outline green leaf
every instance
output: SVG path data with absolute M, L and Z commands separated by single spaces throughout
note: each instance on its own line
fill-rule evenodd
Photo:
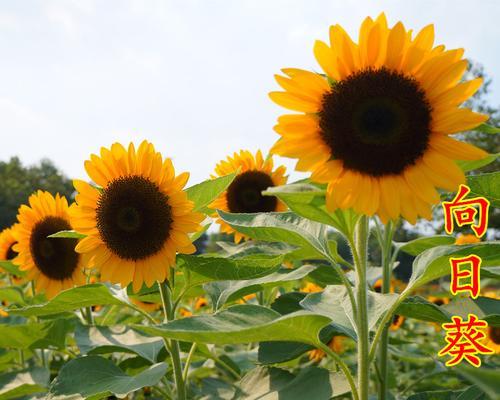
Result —
M 305 265 L 293 270 L 287 269 L 283 269 L 261 278 L 238 281 L 232 281 L 216 282 L 205 285 L 204 289 L 211 297 L 214 309 L 218 309 L 228 302 L 235 300 L 249 294 L 260 291 L 267 287 L 273 287 L 280 286 L 287 282 L 295 281 L 303 278 L 316 269 L 314 265 Z
M 63 230 L 48 236 L 50 238 L 63 238 L 80 239 L 85 238 L 87 235 L 80 233 L 77 232 L 73 230 Z
M 26 271 L 21 271 L 18 266 L 14 264 L 11 261 L 3 260 L 1 261 L 0 262 L 0 268 L 1 268 L 10 274 L 18 277 L 22 277 L 26 276 Z
M 485 400 L 485 397 L 484 392 L 475 385 L 472 385 L 461 393 L 457 398 L 456 400 Z
M 484 133 L 491 134 L 495 134 L 500 133 L 500 128 L 484 123 L 483 123 L 474 129 L 474 130 L 477 131 Z
M 92 399 L 102 398 L 110 395 L 114 395 L 121 398 L 143 387 L 156 385 L 165 374 L 167 370 L 167 363 L 161 363 L 155 364 L 136 375 L 130 376 L 126 374 L 110 360 L 96 356 L 87 356 L 74 359 L 63 365 L 57 377 L 50 386 L 48 399 L 59 396 L 68 396 L 78 394 L 83 397 L 96 396 Z
M 491 206 L 496 207 L 500 207 L 500 172 L 494 172 L 477 175 L 471 175 L 467 177 L 467 184 L 471 191 L 468 197 L 478 196 L 479 197 L 486 197 L 490 202 Z
M 278 400 L 282 399 L 291 400 L 301 400 L 305 399 L 324 400 L 328 400 L 335 396 L 343 395 L 351 391 L 346 378 L 340 373 L 333 373 L 325 369 L 312 366 L 301 369 L 297 375 L 293 375 L 288 371 L 276 368 L 269 368 L 259 367 L 249 372 L 242 380 L 239 386 L 242 391 L 241 399 Z
M 161 339 L 145 336 L 125 326 L 115 326 L 111 327 L 103 326 L 86 326 L 78 325 L 75 334 L 75 340 L 82 354 L 102 354 L 118 352 L 134 353 L 144 358 L 152 363 L 156 363 L 159 352 L 164 348 L 164 343 Z
M 419 320 L 433 322 L 442 323 L 450 321 L 450 314 L 445 309 L 430 302 L 419 296 L 414 296 L 405 299 L 397 308 L 395 314 L 398 315 Z
M 482 259 L 482 267 L 493 266 L 499 265 L 500 261 L 500 242 L 483 242 L 478 244 L 467 245 L 437 246 L 422 253 L 413 261 L 413 271 L 407 286 L 403 293 L 409 292 L 433 280 L 449 274 L 451 269 L 449 259 L 453 257 L 467 256 L 473 253 Z
M 497 319 L 494 317 L 500 317 L 500 300 L 492 298 L 479 296 L 476 300 L 468 297 L 456 297 L 449 304 L 442 306 L 449 314 L 461 316 L 463 318 L 467 318 L 469 314 L 474 314 L 479 318 L 488 320 L 492 319 L 493 322 Z M 489 322 L 490 325 L 497 325 L 497 324 Z
M 495 153 L 497 154 L 489 154 L 485 158 L 478 160 L 470 160 L 466 161 L 464 160 L 460 160 L 456 161 L 456 162 L 461 169 L 465 172 L 466 172 L 478 169 L 484 166 L 488 165 L 496 160 L 500 154 L 500 153 Z
M 261 242 L 253 240 L 249 241 L 245 241 L 239 244 L 237 244 L 230 242 L 217 242 L 217 244 L 221 249 L 220 254 L 225 257 L 236 258 L 242 258 L 251 255 L 256 254 L 279 255 L 285 255 L 294 251 L 298 247 L 288 245 L 284 243 L 274 242 L 276 243 L 266 242 Z
M 71 321 L 64 319 L 59 319 L 54 321 L 13 325 L 7 324 L 0 324 L 0 348 L 28 349 L 47 348 L 65 348 L 66 344 L 66 335 L 75 328 Z
M 50 374 L 46 368 L 35 367 L 28 370 L 15 371 L 3 374 L 0 375 L 0 400 L 4 400 L 18 398 L 38 393 L 45 392 L 49 382 Z
M 176 320 L 165 324 L 154 326 L 134 326 L 138 330 L 153 335 L 185 341 L 218 344 L 235 344 L 268 341 L 295 341 L 317 345 L 319 331 L 330 322 L 329 318 L 304 311 L 300 311 L 283 316 L 276 312 L 265 307 L 254 305 L 237 305 L 212 315 L 203 315 Z
M 318 314 L 327 316 L 333 320 L 332 324 L 337 330 L 354 339 L 356 338 L 354 331 L 355 323 L 351 304 L 345 287 L 341 285 L 335 286 L 328 286 L 321 292 L 309 294 L 301 303 L 304 308 Z M 374 328 L 384 312 L 388 310 L 398 299 L 398 294 L 384 294 L 368 291 L 368 324 L 370 329 Z
M 477 368 L 461 364 L 453 367 L 453 370 L 464 377 L 472 383 L 476 385 L 488 395 L 493 400 L 499 400 L 500 398 L 499 384 L 500 380 L 500 369 L 491 369 L 483 367 L 481 368 Z
M 307 250 L 319 257 L 324 258 L 328 253 L 328 242 L 326 236 L 327 226 L 301 217 L 292 212 L 276 213 L 265 213 L 231 214 L 219 210 L 218 212 L 221 219 L 237 231 L 255 239 L 273 242 L 284 242 Z
M 486 267 L 481 269 L 481 277 L 494 279 L 499 280 L 500 280 L 500 266 L 498 267 Z
M 23 292 L 21 288 L 14 286 L 10 286 L 12 287 L 4 287 L 0 288 L 0 300 L 5 301 L 6 301 L 10 304 L 14 303 L 15 304 L 23 305 L 25 303 L 24 296 Z
M 414 394 L 408 397 L 407 400 L 457 400 L 457 393 L 449 390 L 442 390 L 440 391 L 428 391 Z
M 400 245 L 399 250 L 414 256 L 418 255 L 426 250 L 439 246 L 444 245 L 450 245 L 455 242 L 455 238 L 451 236 L 441 235 L 435 235 L 437 236 L 422 237 L 412 240 L 406 243 L 398 243 L 395 245 Z
M 7 311 L 13 315 L 19 315 L 27 317 L 32 316 L 41 316 L 58 314 L 65 312 L 70 312 L 82 308 L 97 305 L 123 305 L 142 313 L 142 310 L 130 302 L 125 289 L 121 289 L 118 285 L 96 283 L 80 286 L 65 290 L 61 292 L 49 301 L 41 304 L 32 305 L 20 308 L 11 308 Z
M 179 264 L 185 271 L 189 272 L 189 286 L 194 286 L 213 281 L 242 280 L 256 278 L 268 275 L 279 269 L 284 259 L 284 255 L 276 255 L 256 254 L 243 258 L 233 259 L 218 257 L 205 257 L 189 255 L 179 255 L 178 260 L 182 262 Z
M 275 196 L 285 203 L 292 211 L 301 216 L 311 220 L 332 226 L 348 236 L 352 233 L 358 217 L 352 210 L 344 210 L 338 209 L 333 212 L 329 212 L 326 208 L 325 201 L 325 196 L 326 192 L 324 188 L 310 183 L 298 183 L 279 186 L 270 188 L 262 194 Z
M 214 179 L 210 179 L 195 185 L 187 189 L 186 190 L 189 199 L 194 202 L 194 211 L 199 211 L 207 213 L 214 212 L 206 207 L 223 192 L 224 192 L 234 179 L 237 173 L 233 173 L 228 175 Z
M 338 272 L 332 266 L 328 265 L 320 265 L 310 273 L 309 276 L 312 280 L 319 283 L 323 285 L 339 285 L 343 283 L 343 281 Z

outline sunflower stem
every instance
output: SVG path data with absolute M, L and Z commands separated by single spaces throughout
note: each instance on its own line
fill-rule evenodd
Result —
M 181 364 L 179 342 L 175 340 L 171 340 L 165 344 L 168 350 L 169 349 L 172 361 L 174 376 L 177 392 L 177 400 L 186 400 L 186 390 L 183 378 L 182 363 Z M 173 307 L 172 297 L 172 293 L 167 281 L 159 282 L 158 283 L 164 314 L 164 323 L 173 320 L 175 315 L 175 311 Z
M 86 313 L 85 314 L 86 320 L 88 325 L 90 326 L 94 325 L 93 313 L 92 312 L 92 307 L 89 306 L 85 308 Z
M 369 340 L 368 317 L 368 305 L 367 296 L 368 290 L 366 274 L 367 266 L 369 226 L 368 224 L 369 220 L 367 216 L 362 216 L 359 220 L 355 228 L 354 237 L 351 241 L 351 246 L 357 274 L 356 290 L 357 310 L 356 318 L 358 345 L 358 392 L 360 400 L 367 400 L 369 387 Z
M 382 257 L 382 266 L 383 270 L 382 281 L 382 290 L 381 292 L 385 294 L 390 293 L 390 289 L 392 270 L 392 257 L 391 253 L 392 245 L 392 240 L 394 232 L 394 225 L 390 220 L 385 227 L 381 245 Z M 389 328 L 387 324 L 383 329 L 381 335 L 379 347 L 378 362 L 378 369 L 380 373 L 380 383 L 378 393 L 379 400 L 386 400 L 388 393 L 388 380 L 389 370 L 388 350 Z

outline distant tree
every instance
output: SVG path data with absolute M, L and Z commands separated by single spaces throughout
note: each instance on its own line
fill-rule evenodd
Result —
M 8 162 L 0 161 L 0 230 L 13 224 L 16 220 L 17 211 L 20 205 L 26 202 L 30 194 L 39 189 L 48 191 L 53 194 L 58 193 L 65 196 L 70 200 L 74 191 L 71 180 L 64 176 L 50 160 L 44 159 L 35 165 L 29 166 L 24 166 L 18 157 L 12 157 Z

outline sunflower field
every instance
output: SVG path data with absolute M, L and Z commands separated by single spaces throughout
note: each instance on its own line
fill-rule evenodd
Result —
M 389 26 L 384 14 L 362 21 L 357 39 L 350 37 L 340 25 L 331 25 L 327 41 L 317 41 L 313 48 L 319 71 L 287 67 L 275 78 L 279 88 L 269 94 L 270 99 L 284 109 L 274 128 L 278 138 L 272 148 L 255 152 L 240 150 L 221 160 L 203 182 L 187 188 L 189 173 L 176 171 L 169 154 L 161 154 L 150 141 L 104 144 L 82 162 L 88 176 L 73 180 L 74 198 L 38 189 L 18 208 L 17 223 L 0 233 L 0 399 L 241 399 L 278 400 L 378 399 L 447 400 L 500 399 L 500 243 L 493 240 L 499 227 L 494 224 L 500 202 L 500 172 L 479 170 L 495 162 L 498 157 L 466 141 L 472 132 L 494 135 L 500 132 L 484 114 L 471 110 L 465 102 L 483 86 L 482 78 L 466 79 L 467 62 L 461 49 L 450 49 L 434 42 L 433 24 L 415 32 L 400 22 Z M 402 238 L 401 227 L 414 225 L 423 219 L 444 227 L 444 234 Z M 277 164 L 276 155 L 296 160 L 296 169 L 309 177 L 291 183 L 286 168 Z M 221 239 L 210 246 L 199 246 L 207 232 L 217 231 Z M 393 272 L 406 262 L 407 275 Z

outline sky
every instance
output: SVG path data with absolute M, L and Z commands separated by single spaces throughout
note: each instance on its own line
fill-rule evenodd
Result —
M 191 185 L 207 178 L 218 161 L 240 149 L 268 151 L 278 137 L 272 129 L 277 117 L 284 110 L 269 101 L 268 92 L 277 89 L 273 76 L 286 66 L 320 70 L 313 57 L 312 47 L 316 39 L 328 40 L 328 26 L 339 23 L 354 35 L 366 15 L 375 17 L 384 10 L 391 25 L 399 20 L 416 31 L 429 23 L 435 23 L 436 43 L 444 43 L 448 48 L 465 47 L 467 56 L 483 64 L 488 74 L 494 79 L 490 99 L 492 104 L 500 106 L 500 57 L 498 52 L 500 0 L 411 1 L 335 0 L 224 0 L 94 0 L 0 0 L 0 161 L 17 155 L 27 165 L 48 157 L 70 177 L 86 179 L 83 162 L 92 153 L 117 141 L 124 143 L 151 140 L 164 156 L 172 158 L 177 171 L 191 171 Z M 291 160 L 279 159 L 291 169 L 294 164 Z

